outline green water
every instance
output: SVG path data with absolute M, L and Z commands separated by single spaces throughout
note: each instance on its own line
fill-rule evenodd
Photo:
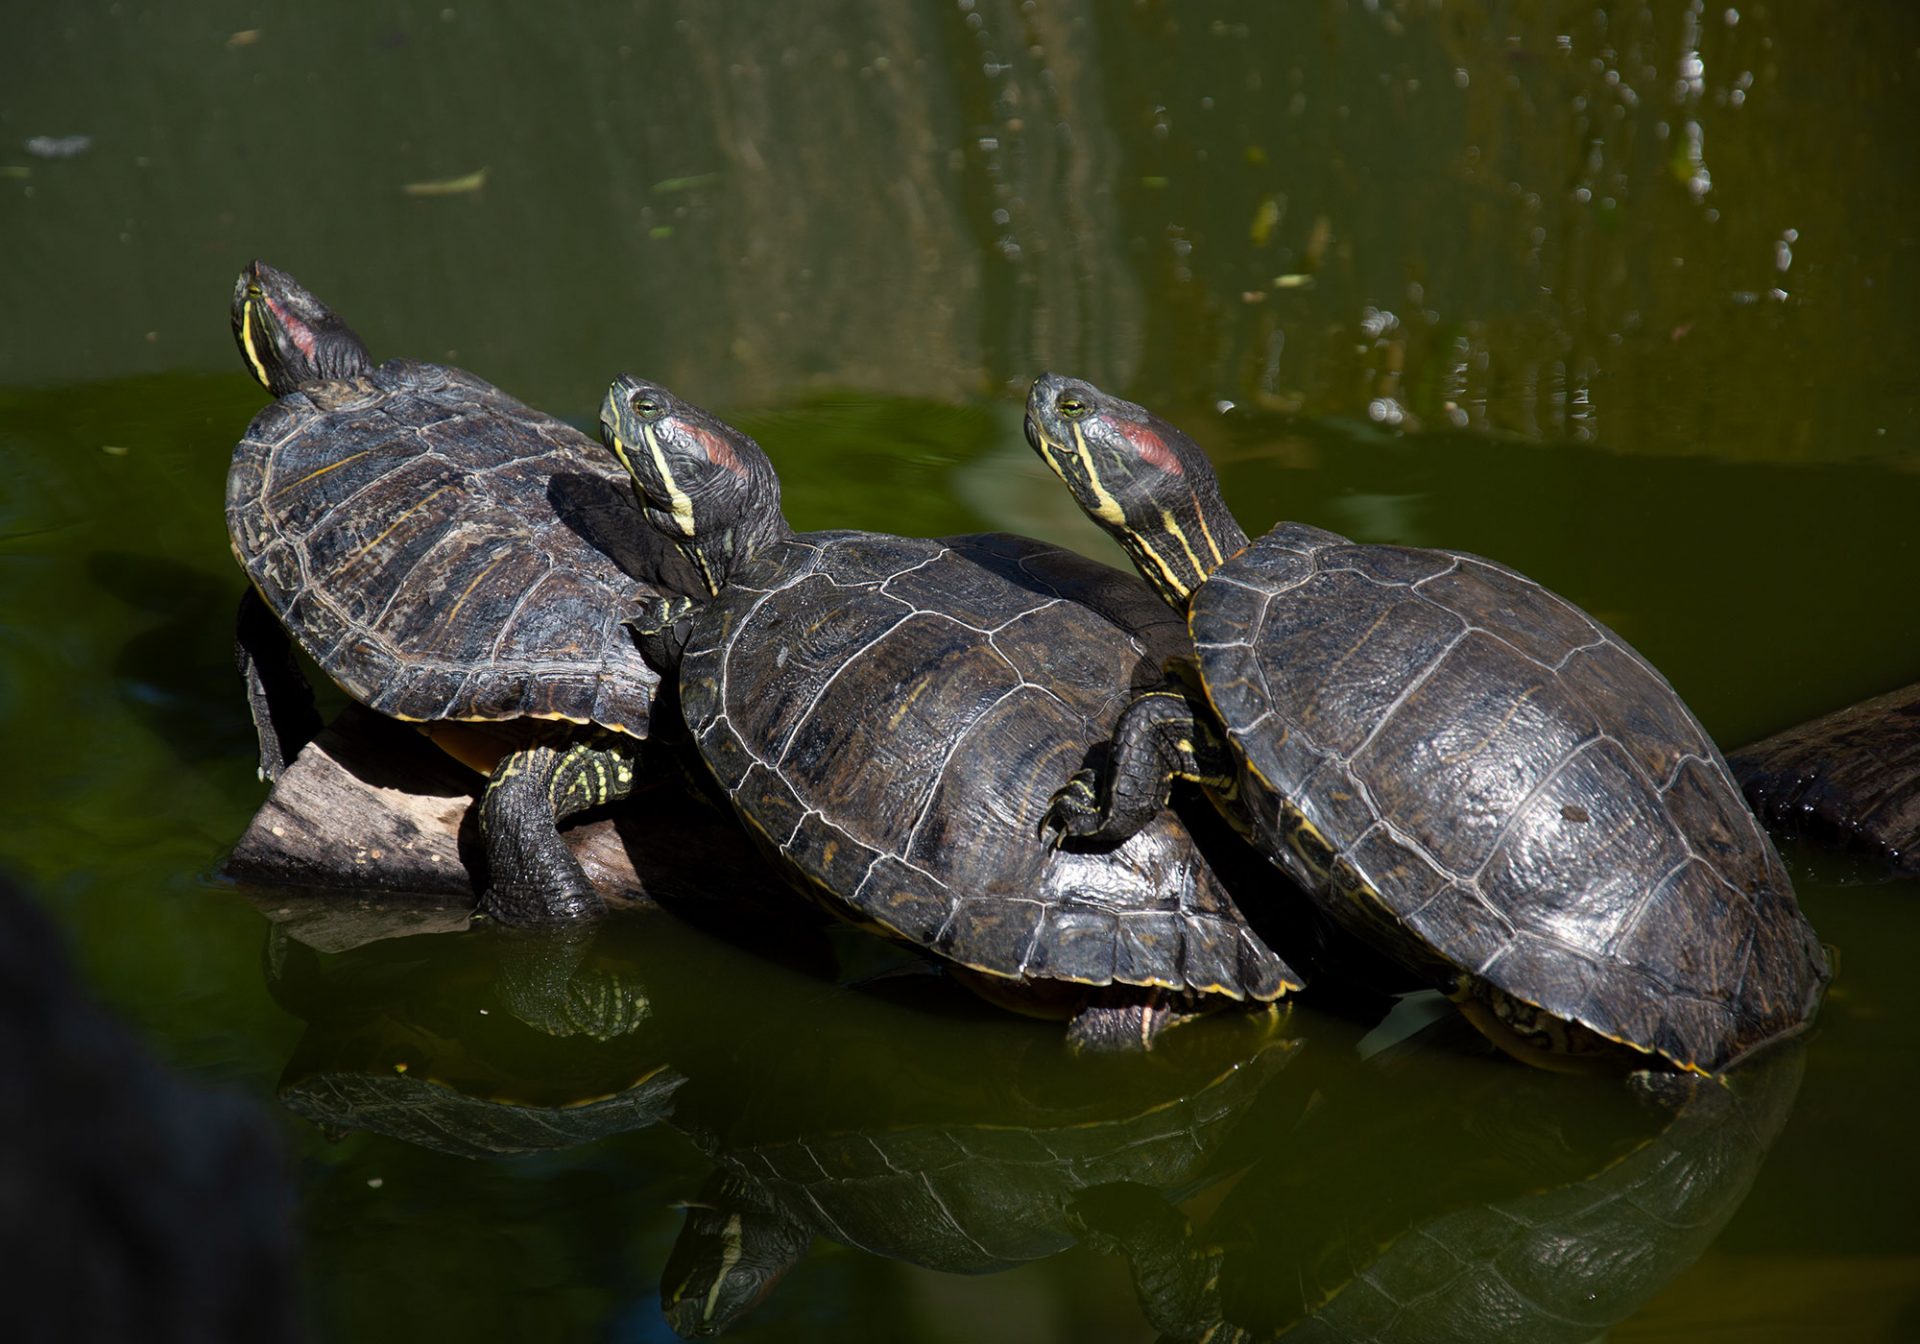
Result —
M 1920 232 L 1920 12 L 1903 5 L 1075 5 L 406 6 L 36 6 L 12 16 L 0 69 L 0 860 L 58 919 L 91 988 L 186 1076 L 258 1097 L 297 1156 L 307 1313 L 316 1339 L 664 1339 L 657 1285 L 684 1215 L 714 1168 L 860 1144 L 901 1187 L 977 1210 L 959 1219 L 975 1243 L 1028 1227 L 1007 1271 L 958 1277 L 821 1239 L 737 1331 L 740 1338 L 1151 1339 L 1123 1258 L 1079 1245 L 1060 1212 L 1079 1185 L 1131 1181 L 1229 1246 L 1221 1280 L 1255 1318 L 1285 1319 L 1287 1292 L 1328 1301 L 1306 1336 L 1362 1339 L 1368 1291 L 1424 1302 L 1383 1338 L 1439 1338 L 1457 1285 L 1411 1248 L 1482 1246 L 1492 1225 L 1636 1246 L 1597 1289 L 1567 1269 L 1530 1280 L 1521 1338 L 1900 1340 L 1920 1331 L 1920 1167 L 1911 1138 L 1920 1016 L 1908 991 L 1920 925 L 1912 890 L 1789 848 L 1804 908 L 1842 965 L 1808 1049 L 1734 1091 L 1737 1104 L 1666 1111 L 1433 1048 L 1357 1057 L 1368 1024 L 1298 1009 L 1285 1024 L 1216 1021 L 1139 1070 L 1061 1064 L 1051 1026 L 1000 1017 L 911 975 L 844 990 L 847 938 L 771 956 L 659 915 L 610 933 L 575 972 L 648 1006 L 640 1026 L 606 1040 L 555 1036 L 514 992 L 513 953 L 482 932 L 319 953 L 283 938 L 214 872 L 262 796 L 227 641 L 238 584 L 220 510 L 228 448 L 263 400 L 234 355 L 224 313 L 237 267 L 256 254 L 292 271 L 346 315 L 378 354 L 452 360 L 584 426 L 614 373 L 654 376 L 755 432 L 781 465 L 793 522 L 931 534 L 1002 526 L 1113 555 L 1020 440 L 1017 405 L 1035 371 L 1075 372 L 1154 405 L 1208 446 L 1244 524 L 1296 518 L 1366 538 L 1490 553 L 1592 609 L 1657 663 L 1726 747 L 1920 676 L 1912 596 L 1920 569 Z M 279 1104 L 317 1076 L 449 1086 L 430 1107 L 389 1100 L 386 1127 L 460 1108 L 483 1137 L 567 1101 L 579 1144 L 474 1161 L 377 1132 L 340 1136 Z M 1697 1172 L 1692 1205 L 1648 1229 L 1590 1208 L 1654 1209 Z M 865 1205 L 835 1225 L 882 1250 L 911 1241 Z M 37 158 L 26 140 L 89 134 L 77 157 Z

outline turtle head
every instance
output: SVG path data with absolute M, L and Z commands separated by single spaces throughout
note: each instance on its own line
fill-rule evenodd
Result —
M 660 1292 L 662 1308 L 671 1328 L 683 1338 L 708 1337 L 728 1329 L 762 1300 L 810 1247 L 812 1230 L 780 1210 L 766 1192 L 744 1178 L 717 1171 L 688 1206 L 686 1221 L 663 1269 Z
M 276 397 L 285 395 L 305 383 L 353 378 L 373 366 L 365 346 L 344 322 L 289 275 L 257 259 L 242 270 L 235 285 L 231 316 L 235 339 L 250 373 Z
M 765 453 L 749 436 L 652 382 L 625 375 L 612 383 L 601 411 L 601 437 L 631 475 L 645 520 L 684 553 L 706 585 L 706 596 L 718 596 L 733 565 L 769 539 L 789 531 L 781 511 L 779 479 Z
M 1144 577 L 1168 603 L 1183 611 L 1192 593 L 1223 561 L 1246 545 L 1246 537 L 1222 502 L 1215 473 L 1201 448 L 1186 434 L 1139 406 L 1108 394 L 1086 381 L 1048 373 L 1036 379 L 1029 396 L 1024 428 L 1029 442 L 1045 463 L 1065 482 L 1084 511 L 1123 545 Z

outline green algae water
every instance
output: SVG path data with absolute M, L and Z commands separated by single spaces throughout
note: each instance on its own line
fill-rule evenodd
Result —
M 953 5 L 416 7 L 73 7 L 19 18 L 0 64 L 0 726 L 0 862 L 58 920 L 90 989 L 184 1076 L 254 1098 L 285 1136 L 300 1201 L 303 1313 L 316 1340 L 670 1339 L 662 1293 L 698 1281 L 697 1215 L 717 1209 L 807 1247 L 731 1334 L 741 1339 L 1098 1340 L 1196 1337 L 1221 1319 L 1305 1339 L 1907 1339 L 1919 1331 L 1919 1011 L 1910 994 L 1920 892 L 1847 861 L 1784 847 L 1805 911 L 1840 963 L 1814 1033 L 1717 1091 L 1605 1087 L 1498 1065 L 1412 1003 L 1386 1024 L 1321 1009 L 1196 1023 L 1146 1061 L 1065 1061 L 1054 1025 L 1001 1015 L 844 932 L 750 938 L 649 910 L 542 961 L 491 930 L 328 942 L 216 874 L 263 794 L 229 641 L 241 581 L 223 536 L 228 451 L 263 400 L 225 326 L 233 274 L 256 254 L 291 271 L 346 316 L 376 354 L 452 361 L 585 428 L 615 374 L 652 376 L 753 432 L 779 464 L 794 525 L 938 534 L 1004 527 L 1120 560 L 1020 440 L 1025 382 L 1043 368 L 1083 375 L 1154 407 L 1206 445 L 1248 530 L 1290 517 L 1361 539 L 1471 549 L 1517 567 L 1601 617 L 1663 670 L 1725 748 L 1920 677 L 1913 594 L 1920 576 L 1920 193 L 1908 130 L 1920 116 L 1920 20 L 1902 7 L 1332 4 L 1122 7 L 971 0 Z

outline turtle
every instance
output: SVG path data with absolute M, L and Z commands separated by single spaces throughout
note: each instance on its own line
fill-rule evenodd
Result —
M 1220 999 L 1271 1003 L 1302 982 L 1251 925 L 1178 816 L 1157 817 L 1124 842 L 1095 851 L 1058 852 L 1040 842 L 1035 829 L 1058 771 L 1105 741 L 1132 694 L 1156 682 L 1182 631 L 1138 580 L 1057 547 L 1000 533 L 926 540 L 850 530 L 795 533 L 784 517 L 775 467 L 749 436 L 655 384 L 627 376 L 614 381 L 602 407 L 601 436 L 632 476 L 643 520 L 680 549 L 697 581 L 654 600 L 635 624 L 644 654 L 676 684 L 685 729 L 720 790 L 786 875 L 837 913 L 936 954 L 987 998 L 1069 1014 L 1075 1048 L 1147 1046 L 1158 1029 Z
M 1052 840 L 1113 844 L 1159 813 L 1175 777 L 1197 782 L 1326 915 L 1457 1001 L 1478 1026 L 1529 1063 L 1577 1067 L 1650 1059 L 1684 1071 L 1715 1073 L 1811 1020 L 1830 972 L 1825 950 L 1802 914 L 1778 855 L 1743 800 L 1717 747 L 1666 680 L 1619 637 L 1574 605 L 1508 567 L 1457 551 L 1356 543 L 1316 527 L 1286 521 L 1251 543 L 1222 501 L 1214 471 L 1196 442 L 1155 415 L 1082 381 L 1045 373 L 1032 385 L 1024 428 L 1030 443 L 1190 629 L 1184 684 L 1144 694 L 1128 708 L 1104 762 L 1075 772 L 1056 794 L 1043 822 Z
M 451 753 L 491 775 L 478 808 L 489 868 L 481 910 L 512 924 L 563 922 L 599 913 L 604 904 L 556 829 L 561 818 L 632 792 L 661 683 L 621 621 L 653 586 L 655 561 L 673 559 L 634 525 L 626 483 L 589 437 L 460 369 L 402 359 L 377 365 L 345 322 L 286 273 L 257 260 L 243 270 L 233 291 L 232 328 L 247 369 L 277 399 L 256 416 L 234 450 L 225 496 L 231 546 L 250 583 L 237 616 L 236 653 L 257 732 L 261 778 L 273 781 L 317 726 L 311 689 L 292 657 L 289 635 L 347 695 L 380 714 L 426 725 Z

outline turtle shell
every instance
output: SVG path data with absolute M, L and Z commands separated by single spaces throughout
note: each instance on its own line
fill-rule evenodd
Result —
M 657 678 L 623 625 L 651 563 L 626 482 L 587 437 L 461 370 L 396 359 L 351 380 L 310 384 L 262 410 L 236 448 L 228 478 L 227 519 L 234 552 L 256 588 L 299 643 L 344 691 L 376 711 L 406 720 L 563 719 L 645 736 Z
M 681 702 L 689 731 L 739 812 L 785 865 L 865 921 L 981 973 L 1014 979 L 1156 986 L 1272 1001 L 1291 986 L 1286 966 L 1254 934 L 1176 816 L 1166 812 L 1121 847 L 1102 853 L 1052 849 L 1037 832 L 1057 783 L 1104 745 L 1133 693 L 1159 681 L 1164 658 L 1184 643 L 1179 624 L 1139 581 L 1060 549 L 1005 535 L 933 541 L 829 531 L 783 539 L 758 550 L 693 622 L 681 669 Z
M 1245 795 L 1264 848 L 1338 918 L 1412 962 L 1439 962 L 1524 1003 L 1686 1067 L 1712 1072 L 1809 1019 L 1828 974 L 1826 954 L 1798 909 L 1785 871 L 1711 740 L 1665 680 L 1614 633 L 1535 582 L 1481 558 L 1438 550 L 1355 544 L 1320 529 L 1284 523 L 1229 561 L 1195 593 L 1189 623 L 1206 690 L 1246 765 Z

